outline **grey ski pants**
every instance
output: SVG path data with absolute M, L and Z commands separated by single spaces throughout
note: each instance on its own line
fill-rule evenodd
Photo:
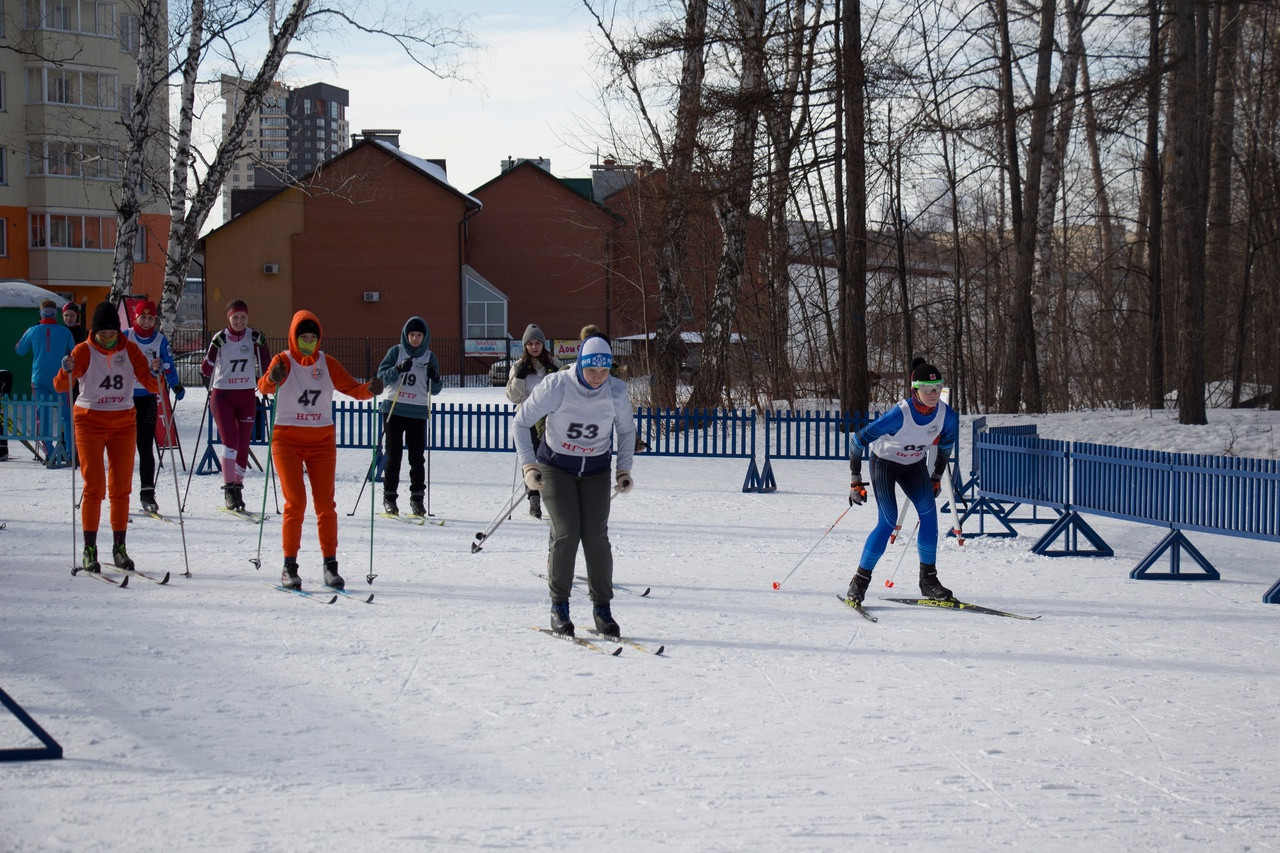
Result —
M 608 536 L 608 524 L 611 500 L 611 468 L 605 468 L 598 472 L 581 477 L 541 463 L 543 503 L 550 515 L 550 534 L 547 577 L 552 602 L 567 601 L 570 596 L 578 547 L 580 543 L 586 560 L 590 597 L 594 603 L 607 604 L 613 597 L 612 581 L 613 565 L 611 546 Z

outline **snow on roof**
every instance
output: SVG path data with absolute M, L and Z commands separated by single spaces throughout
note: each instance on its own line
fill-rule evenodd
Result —
M 38 308 L 43 299 L 54 299 L 60 306 L 65 301 L 59 294 L 48 290 L 20 279 L 0 279 L 0 308 Z
M 686 331 L 680 334 L 682 341 L 688 344 L 701 344 L 703 341 L 702 333 Z M 650 332 L 648 333 L 618 337 L 614 340 L 632 341 L 649 340 L 653 340 L 656 333 Z M 740 333 L 730 333 L 730 339 L 731 343 L 742 343 L 745 339 Z
M 410 155 L 388 141 L 381 139 L 371 139 L 370 142 L 381 147 L 389 153 L 417 169 L 425 174 L 457 192 L 478 208 L 483 208 L 482 202 L 472 196 L 462 192 L 449 182 L 446 172 L 439 165 L 428 160 Z

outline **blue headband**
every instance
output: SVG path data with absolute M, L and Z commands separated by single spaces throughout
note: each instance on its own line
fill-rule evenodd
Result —
M 583 368 L 612 368 L 612 355 L 609 353 L 593 353 L 586 355 L 580 356 L 577 363 Z

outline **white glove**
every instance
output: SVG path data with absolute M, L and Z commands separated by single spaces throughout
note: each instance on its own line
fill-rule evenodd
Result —
M 529 491 L 537 491 L 541 489 L 542 483 L 542 474 L 538 465 L 534 464 L 528 464 L 523 466 L 523 476 L 526 487 Z
M 616 492 L 619 494 L 627 494 L 632 490 L 634 483 L 629 471 L 620 470 L 616 472 Z

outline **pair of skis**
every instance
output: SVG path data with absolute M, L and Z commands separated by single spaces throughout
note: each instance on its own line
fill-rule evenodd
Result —
M 445 526 L 445 520 L 427 516 L 393 514 L 385 513 L 378 513 L 381 517 L 419 526 L 423 526 L 429 522 L 434 525 L 439 526 Z
M 1033 616 L 1013 613 L 953 599 L 949 600 L 938 600 L 923 598 L 885 598 L 879 600 L 909 605 L 931 607 L 942 609 L 971 612 L 976 613 L 1030 621 L 1040 619 L 1040 615 Z M 837 596 L 841 601 L 867 619 L 873 622 L 879 621 L 877 617 L 866 611 L 862 603 L 852 601 L 842 596 Z
M 665 650 L 665 645 L 660 645 L 655 649 L 625 637 L 613 637 L 594 630 L 588 631 L 593 635 L 600 638 L 602 642 L 609 642 L 617 644 L 611 647 L 605 646 L 577 636 L 553 631 L 549 628 L 533 627 L 534 630 L 552 637 L 570 642 L 598 653 L 616 657 L 621 654 L 624 646 L 646 654 L 657 655 L 662 655 Z
M 167 570 L 161 579 L 132 569 L 124 569 L 112 566 L 97 572 L 91 572 L 79 566 L 72 566 L 72 576 L 84 576 L 91 577 L 120 588 L 127 588 L 130 577 L 137 577 L 161 585 L 167 585 L 170 579 L 170 574 Z M 106 574 L 107 571 L 117 572 L 125 576 L 118 580 Z
M 278 591 L 294 594 L 320 604 L 334 604 L 340 596 L 364 603 L 372 603 L 376 593 L 370 593 L 366 596 L 361 594 L 352 593 L 346 590 L 329 587 L 323 587 L 319 590 L 309 590 L 289 588 L 263 580 L 259 582 Z

